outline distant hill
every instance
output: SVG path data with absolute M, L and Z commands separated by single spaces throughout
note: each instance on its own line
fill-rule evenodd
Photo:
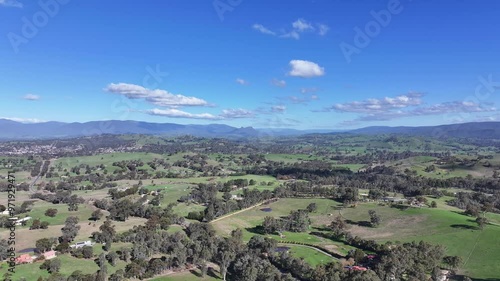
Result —
M 407 127 L 403 126 L 399 127 L 388 127 L 380 126 L 368 127 L 349 131 L 350 133 L 363 134 L 400 134 L 417 136 L 440 137 L 478 138 L 483 139 L 500 139 L 500 122 L 473 122 L 469 123 L 433 126 L 411 127 Z
M 48 122 L 42 123 L 26 124 L 4 119 L 0 119 L 0 139 L 27 139 L 50 138 L 60 138 L 84 136 L 104 134 L 135 134 L 168 135 L 172 136 L 181 135 L 190 135 L 204 137 L 216 137 L 239 138 L 255 137 L 259 135 L 258 131 L 250 127 L 242 128 L 237 128 L 225 125 L 218 124 L 202 125 L 183 125 L 171 123 L 154 123 L 134 121 L 118 121 L 114 120 L 106 121 L 96 121 L 81 123 Z
M 311 130 L 277 129 L 266 128 L 258 129 L 247 127 L 238 128 L 221 124 L 197 125 L 184 125 L 172 123 L 155 123 L 136 121 L 119 121 L 115 120 L 105 121 L 96 121 L 81 123 L 50 122 L 27 124 L 4 119 L 0 119 L 0 139 L 32 139 L 55 138 L 64 138 L 105 134 L 140 134 L 176 136 L 181 135 L 190 135 L 202 137 L 247 138 L 270 136 L 290 136 L 317 133 L 338 133 L 342 131 L 335 130 Z M 401 134 L 419 136 L 480 138 L 489 139 L 500 139 L 500 122 L 477 122 L 473 123 L 419 127 L 369 127 L 343 132 L 359 134 Z

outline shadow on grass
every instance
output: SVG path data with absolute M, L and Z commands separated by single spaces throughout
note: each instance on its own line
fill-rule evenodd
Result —
M 454 224 L 449 226 L 453 227 L 451 228 L 461 229 L 474 230 L 478 230 L 479 228 L 475 226 L 468 225 L 462 224 Z
M 213 268 L 214 267 L 209 267 L 207 273 L 207 275 L 213 278 L 217 279 L 221 279 L 219 275 L 218 276 L 218 271 Z
M 408 210 L 411 207 L 407 205 L 395 204 L 393 204 L 389 207 L 394 208 L 395 208 L 402 211 Z
M 371 227 L 371 223 L 368 221 L 354 221 L 347 219 L 346 218 L 345 222 L 352 225 L 356 225 L 364 227 Z
M 189 272 L 199 278 L 203 277 L 202 276 L 201 272 L 196 271 L 198 270 L 192 269 L 190 270 L 189 271 Z
M 263 227 L 259 225 L 260 226 L 257 226 L 249 228 L 245 228 L 246 231 L 247 229 L 247 231 L 255 234 L 264 235 L 266 234 Z
M 500 281 L 500 278 L 488 278 L 484 279 L 476 278 L 470 278 L 474 281 Z M 464 280 L 462 279 L 466 276 L 462 275 L 455 275 L 453 280 Z

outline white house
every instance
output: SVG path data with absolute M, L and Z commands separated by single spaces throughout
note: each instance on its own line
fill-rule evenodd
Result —
M 32 218 L 28 216 L 28 217 L 23 218 L 15 220 L 15 225 L 18 226 L 22 225 L 22 223 L 31 220 L 29 219 L 33 219 Z
M 70 248 L 77 248 L 75 249 L 81 248 L 85 246 L 92 246 L 95 244 L 93 243 L 89 240 L 86 241 L 78 242 L 70 246 Z

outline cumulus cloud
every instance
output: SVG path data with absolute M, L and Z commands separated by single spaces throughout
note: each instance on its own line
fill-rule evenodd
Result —
M 301 32 L 312 30 L 314 30 L 314 28 L 311 23 L 310 23 L 305 20 L 300 18 L 301 19 L 299 19 L 292 23 L 292 26 L 296 31 Z
M 285 87 L 286 85 L 286 81 L 277 79 L 273 79 L 271 82 L 274 86 L 281 87 Z
M 23 4 L 20 2 L 16 0 L 0 0 L 0 6 L 8 7 L 23 8 Z
M 380 99 L 369 99 L 362 101 L 356 101 L 345 103 L 340 103 L 336 104 L 331 107 L 326 109 L 328 111 L 334 110 L 340 112 L 363 113 L 381 113 L 389 111 L 394 109 L 407 108 L 405 107 L 420 105 L 422 102 L 421 98 L 424 94 L 412 92 L 405 95 L 396 96 L 395 98 L 387 97 Z
M 288 74 L 288 75 L 297 77 L 308 78 L 320 76 L 323 76 L 325 73 L 324 68 L 315 63 L 310 61 L 300 60 L 291 60 L 289 63 L 291 69 Z
M 152 90 L 138 85 L 123 83 L 110 83 L 104 90 L 111 93 L 122 95 L 130 99 L 142 99 L 153 104 L 160 106 L 170 107 L 183 106 L 209 106 L 208 102 L 202 99 L 194 97 L 190 97 L 182 95 L 177 94 L 173 94 L 165 90 L 157 89 Z
M 4 119 L 17 122 L 30 124 L 35 123 L 41 123 L 46 122 L 46 121 L 35 118 L 27 118 L 9 117 L 0 117 L 0 119 Z
M 277 34 L 276 33 L 272 31 L 260 24 L 255 24 L 251 27 L 254 29 L 264 34 L 273 35 L 273 36 Z
M 243 85 L 249 85 L 249 82 L 243 79 L 239 78 L 238 78 L 235 80 L 238 84 Z
M 168 117 L 173 118 L 178 118 L 199 119 L 216 120 L 223 119 L 219 117 L 208 113 L 194 114 L 176 109 L 170 108 L 172 109 L 155 109 L 147 110 L 146 113 L 152 115 Z
M 23 98 L 23 99 L 31 101 L 35 101 L 40 99 L 40 96 L 38 95 L 30 94 L 26 94 Z

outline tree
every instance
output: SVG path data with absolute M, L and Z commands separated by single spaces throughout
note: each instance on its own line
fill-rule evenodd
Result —
M 220 268 L 220 271 L 224 281 L 226 280 L 227 269 L 232 261 L 234 260 L 238 252 L 238 247 L 239 245 L 235 239 L 231 237 L 229 238 L 224 238 L 220 240 L 217 247 L 217 251 L 215 256 L 215 260 L 217 260 Z
M 441 269 L 438 267 L 434 267 L 433 272 L 432 270 L 431 277 L 432 281 L 441 281 L 442 276 Z
M 364 251 L 363 251 L 360 249 L 356 248 L 355 250 L 350 252 L 348 256 L 348 257 L 352 257 L 356 263 L 358 263 L 362 261 L 364 259 L 365 255 Z
M 456 269 L 462 264 L 463 260 L 460 256 L 446 256 L 443 258 L 443 262 L 449 265 L 452 269 Z
M 118 258 L 118 254 L 116 252 L 112 251 L 110 252 L 106 255 L 106 257 L 109 263 L 113 266 L 117 265 L 116 264 L 116 262 Z
M 96 210 L 92 212 L 91 217 L 94 221 L 100 220 L 102 218 L 103 214 L 101 210 L 100 209 L 96 209 Z
M 7 241 L 8 240 L 2 239 L 0 241 L 0 261 L 2 261 L 8 258 L 9 256 L 9 245 Z
M 436 201 L 432 201 L 430 205 L 431 208 L 437 208 L 437 204 Z
M 46 221 L 42 221 L 40 224 L 40 229 L 48 229 L 48 227 L 50 223 Z
M 313 202 L 314 203 L 310 203 L 306 208 L 309 213 L 315 212 L 317 209 L 317 204 Z
M 232 197 L 231 193 L 230 193 L 226 191 L 225 193 L 224 191 L 223 198 L 226 202 L 230 200 Z
M 80 230 L 80 226 L 78 224 L 79 220 L 78 217 L 72 216 L 71 216 L 67 218 L 65 222 L 65 226 L 61 229 L 62 232 L 61 241 L 72 242 L 74 239 L 77 235 L 79 230 Z
M 475 220 L 481 230 L 485 228 L 484 227 L 488 222 L 487 218 L 483 217 L 477 217 L 476 220 Z
M 347 227 L 347 225 L 343 219 L 339 216 L 338 216 L 330 223 L 329 227 L 332 232 L 332 233 L 336 239 L 340 239 L 345 235 L 345 231 Z
M 93 256 L 93 247 L 89 246 L 85 246 L 83 247 L 82 248 L 82 252 L 83 258 L 88 259 L 92 258 Z
M 110 281 L 120 281 L 124 280 L 124 273 L 122 269 L 120 269 L 115 272 L 115 273 L 110 275 L 109 280 Z
M 56 209 L 50 208 L 45 211 L 45 216 L 54 217 L 55 217 L 58 212 L 58 210 Z
M 380 224 L 381 220 L 380 216 L 374 210 L 370 210 L 368 211 L 370 218 L 370 222 L 372 227 L 376 227 Z
M 40 220 L 38 219 L 34 219 L 36 220 L 33 220 L 31 227 L 30 225 L 30 230 L 40 229 L 38 228 L 40 228 Z
M 275 232 L 278 228 L 278 221 L 272 217 L 268 216 L 266 216 L 262 224 L 263 230 L 265 234 L 271 234 Z
M 44 263 L 38 268 L 42 269 L 46 269 L 49 273 L 58 273 L 61 267 L 61 262 L 59 258 L 55 258 L 53 259 L 44 261 Z
M 35 246 L 38 253 L 43 253 L 52 249 L 52 248 L 55 243 L 55 239 L 45 238 L 43 238 L 36 241 Z

